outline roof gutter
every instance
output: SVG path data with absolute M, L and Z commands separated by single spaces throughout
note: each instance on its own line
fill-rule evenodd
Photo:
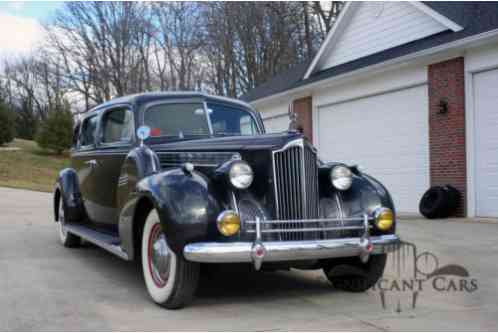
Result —
M 254 106 L 259 105 L 270 101 L 274 99 L 282 98 L 290 94 L 302 94 L 320 86 L 334 83 L 339 84 L 341 80 L 345 80 L 355 76 L 371 72 L 382 69 L 385 67 L 399 65 L 415 59 L 433 55 L 442 52 L 470 46 L 488 41 L 498 36 L 498 29 L 494 29 L 486 32 L 461 39 L 409 54 L 382 62 L 365 67 L 349 72 L 307 84 L 272 95 L 248 102 Z

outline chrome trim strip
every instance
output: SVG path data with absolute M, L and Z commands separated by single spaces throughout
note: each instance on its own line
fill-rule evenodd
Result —
M 360 216 L 356 217 L 334 218 L 328 218 L 310 219 L 288 220 L 264 220 L 260 222 L 263 224 L 268 224 L 275 223 L 273 224 L 290 223 L 312 223 L 323 222 L 321 223 L 332 222 L 354 221 L 363 222 L 364 220 L 364 216 Z M 257 222 L 255 221 L 247 221 L 244 223 L 249 224 L 254 224 Z M 369 218 L 369 221 L 373 221 L 373 218 Z
M 321 231 L 325 231 L 346 230 L 364 230 L 366 229 L 362 226 L 349 226 L 345 227 L 332 227 L 318 228 L 286 229 L 266 229 L 261 231 L 261 233 L 271 233 L 290 232 L 304 232 Z M 257 231 L 253 230 L 247 230 L 246 233 L 257 233 Z
M 306 241 L 291 241 L 263 242 L 265 251 L 264 256 L 264 262 L 270 262 L 301 260 L 322 259 L 331 258 L 360 256 L 364 251 L 364 245 L 361 238 L 345 238 L 341 239 Z M 226 263 L 253 262 L 252 251 L 253 247 L 253 243 L 249 242 L 234 242 L 230 243 L 208 242 L 202 243 L 192 243 L 185 246 L 183 252 L 186 259 L 193 262 L 214 263 Z M 370 254 L 379 254 L 391 252 L 397 249 L 401 239 L 396 235 L 392 234 L 390 235 L 374 236 L 370 238 L 372 246 Z
M 208 128 L 211 136 L 215 135 L 214 134 L 211 120 L 208 109 L 207 104 L 207 103 L 204 99 L 203 103 L 204 113 L 205 113 L 208 125 Z
M 240 215 L 237 199 L 234 191 L 232 189 L 230 192 L 229 190 L 231 203 L 232 207 L 231 208 L 239 215 Z
M 345 216 L 343 211 L 342 202 L 342 201 L 338 193 L 336 193 L 334 197 L 335 197 L 337 206 L 339 211 L 339 216 L 341 221 L 342 226 L 344 226 Z M 342 238 L 343 234 L 341 231 L 341 236 Z

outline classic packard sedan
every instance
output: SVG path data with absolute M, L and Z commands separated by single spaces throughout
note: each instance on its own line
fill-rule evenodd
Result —
M 169 309 L 182 307 L 192 300 L 200 277 L 200 265 L 245 263 L 249 269 L 260 270 L 291 269 L 322 269 L 334 287 L 350 291 L 363 291 L 374 285 L 383 273 L 387 252 L 396 250 L 399 240 L 395 233 L 395 212 L 392 199 L 383 184 L 354 167 L 335 162 L 327 163 L 321 161 L 316 150 L 301 133 L 294 131 L 266 135 L 261 116 L 249 105 L 236 100 L 196 93 L 147 93 L 114 99 L 87 112 L 75 128 L 70 168 L 60 171 L 54 191 L 54 211 L 60 240 L 65 247 L 78 247 L 82 240 L 92 243 L 126 260 L 140 260 L 147 290 L 155 302 Z

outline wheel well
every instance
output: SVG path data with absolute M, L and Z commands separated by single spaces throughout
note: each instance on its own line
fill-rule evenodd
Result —
M 133 224 L 133 236 L 134 256 L 136 260 L 140 260 L 141 256 L 141 243 L 143 230 L 147 217 L 154 206 L 151 200 L 147 198 L 143 198 L 139 200 L 139 201 L 135 210 L 135 214 Z
M 54 194 L 54 203 L 53 201 L 54 207 L 54 215 L 55 221 L 59 221 L 59 215 L 58 217 L 59 211 L 59 202 L 61 198 L 61 193 L 59 189 L 57 189 Z

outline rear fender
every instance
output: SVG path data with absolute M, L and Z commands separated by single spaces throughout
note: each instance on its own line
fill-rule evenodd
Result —
M 65 206 L 65 216 L 68 221 L 76 222 L 84 219 L 86 215 L 80 190 L 78 177 L 76 171 L 71 168 L 66 168 L 59 173 L 55 187 L 54 194 L 54 216 L 58 222 L 58 208 L 59 200 L 62 200 Z

